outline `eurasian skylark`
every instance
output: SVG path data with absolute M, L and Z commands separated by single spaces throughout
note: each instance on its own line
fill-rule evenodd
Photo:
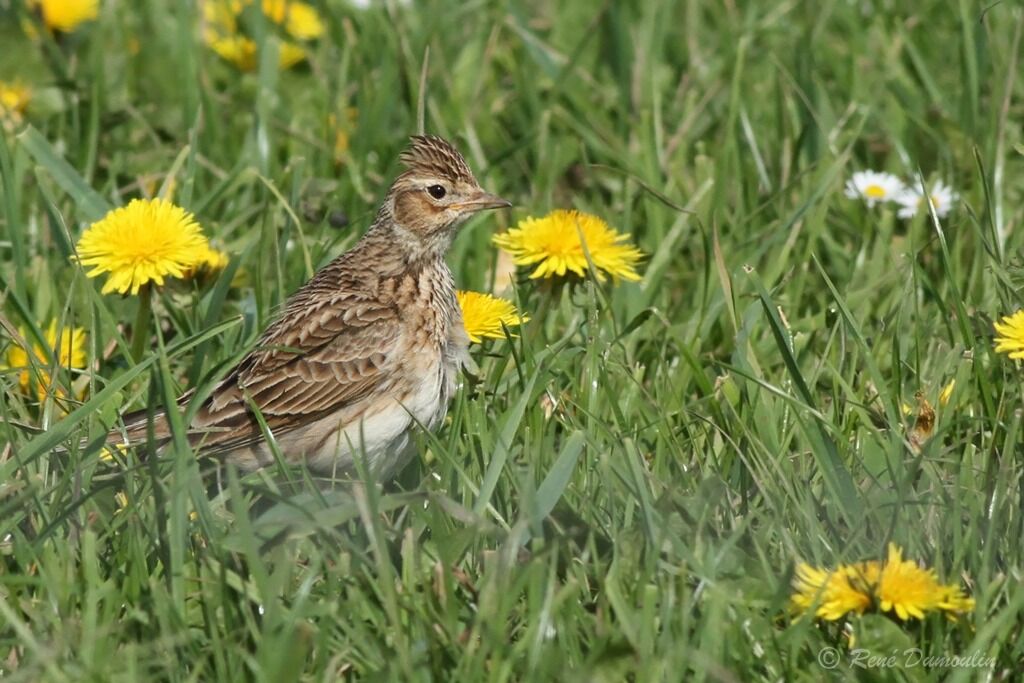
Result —
M 508 207 L 510 203 L 482 189 L 461 154 L 441 137 L 416 135 L 400 158 L 408 169 L 394 180 L 369 230 L 355 246 L 323 268 L 287 300 L 280 317 L 263 334 L 256 347 L 205 396 L 187 394 L 178 401 L 182 410 L 193 401 L 201 401 L 189 426 L 188 439 L 202 454 L 212 455 L 249 471 L 273 463 L 273 453 L 256 418 L 258 409 L 287 463 L 304 463 L 317 473 L 352 472 L 355 454 L 364 454 L 371 470 L 380 478 L 390 477 L 409 459 L 411 431 L 420 425 L 433 430 L 445 416 L 468 345 L 452 277 L 444 258 L 459 225 L 480 210 Z M 148 440 L 148 416 L 125 420 L 125 430 L 111 433 L 110 442 L 134 444 Z M 170 427 L 165 415 L 157 415 L 151 430 L 158 446 L 171 440 Z

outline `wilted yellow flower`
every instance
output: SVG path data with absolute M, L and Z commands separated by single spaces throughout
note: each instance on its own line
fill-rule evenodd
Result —
M 185 210 L 163 199 L 134 199 L 125 207 L 114 209 L 84 232 L 77 244 L 77 257 L 82 266 L 93 266 L 86 274 L 93 278 L 105 273 L 111 274 L 102 289 L 103 293 L 118 292 L 136 294 L 143 285 L 152 282 L 162 286 L 165 276 L 182 277 L 206 258 L 209 245 L 193 215 Z
M 529 318 L 518 313 L 514 305 L 509 301 L 497 298 L 485 293 L 459 290 L 456 294 L 462 313 L 463 323 L 471 342 L 478 343 L 484 338 L 505 338 L 502 326 L 511 327 L 527 322 Z
M 8 82 L 0 81 L 0 119 L 7 119 L 15 121 L 19 121 L 31 98 L 31 90 L 26 86 L 18 81 Z
M 905 416 L 914 416 L 914 421 L 909 430 L 908 437 L 911 446 L 917 453 L 933 434 L 937 420 L 936 410 L 920 390 L 914 394 L 918 406 L 915 412 L 906 402 L 900 405 Z M 956 385 L 955 378 L 941 389 L 938 395 L 938 403 L 941 408 L 949 403 Z
M 24 393 L 34 393 L 40 401 L 45 398 L 52 384 L 50 373 L 43 369 L 51 366 L 50 355 L 37 344 L 29 342 L 31 346 L 31 351 L 13 342 L 8 349 L 3 367 L 18 370 L 18 384 Z M 85 330 L 79 327 L 58 329 L 57 320 L 52 320 L 45 333 L 45 341 L 53 357 L 60 367 L 79 369 L 86 367 Z M 30 369 L 30 360 L 38 367 L 37 371 L 33 374 Z M 25 329 L 19 329 L 20 335 L 28 341 Z M 56 395 L 64 395 L 59 389 Z
M 218 55 L 245 71 L 251 71 L 257 67 L 257 45 L 253 39 L 245 35 L 240 29 L 239 18 L 246 8 L 254 4 L 252 0 L 207 0 L 203 3 L 204 27 L 204 40 Z M 266 19 L 282 28 L 289 37 L 300 41 L 314 39 L 323 34 L 324 26 L 316 9 L 309 4 L 287 0 L 263 0 L 259 5 Z M 279 49 L 279 65 L 281 69 L 289 68 L 305 58 L 305 52 L 301 46 L 289 40 L 282 40 Z
M 948 405 L 956 386 L 956 379 L 951 379 L 940 391 L 938 395 L 938 402 L 941 407 Z M 904 402 L 901 405 L 901 410 L 904 416 L 911 416 L 915 411 L 908 403 Z M 920 407 L 922 400 L 931 410 L 931 406 L 924 397 L 923 393 L 917 392 L 915 395 Z
M 27 0 L 27 8 L 40 10 L 41 16 L 45 25 L 50 29 L 68 33 L 73 31 L 83 23 L 95 19 L 99 12 L 99 0 Z
M 570 272 L 583 277 L 588 267 L 587 252 L 596 269 L 595 276 L 602 281 L 606 272 L 614 277 L 635 281 L 641 279 L 634 267 L 644 254 L 628 242 L 629 234 L 620 234 L 609 227 L 606 222 L 595 216 L 573 210 L 556 210 L 539 220 L 531 217 L 519 222 L 517 227 L 493 238 L 494 243 L 511 254 L 517 265 L 537 265 L 530 278 L 563 276 Z
M 938 398 L 940 406 L 945 406 L 949 403 L 956 385 L 956 379 L 951 379 L 949 383 L 941 390 Z
M 1000 322 L 995 322 L 994 327 L 997 334 L 995 338 L 995 351 L 1001 353 L 1007 353 L 1011 359 L 1024 359 L 1024 310 L 1020 310 L 1009 316 L 1004 316 Z
M 935 572 L 903 559 L 901 548 L 890 542 L 886 562 L 869 561 L 840 566 L 834 571 L 813 567 L 804 563 L 798 563 L 793 583 L 794 593 L 791 598 L 791 604 L 797 611 L 806 612 L 816 605 L 815 616 L 830 620 L 836 620 L 852 612 L 860 614 L 875 604 L 882 612 L 894 612 L 899 619 L 906 621 L 912 617 L 921 619 L 930 611 L 944 612 L 950 617 L 973 610 L 974 603 L 957 584 L 944 585 L 938 582 Z
M 918 403 L 918 408 L 914 423 L 911 428 L 909 435 L 910 442 L 915 451 L 919 451 L 922 446 L 931 436 L 934 431 L 936 420 L 936 413 L 930 402 L 924 397 L 923 393 L 919 392 L 915 396 Z

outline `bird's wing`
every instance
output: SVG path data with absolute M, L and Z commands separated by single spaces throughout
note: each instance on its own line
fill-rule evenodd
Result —
M 375 301 L 339 295 L 288 310 L 282 319 L 268 329 L 255 348 L 199 407 L 191 424 L 192 438 L 200 444 L 205 452 L 212 453 L 244 447 L 262 439 L 262 433 L 251 407 L 257 406 L 269 429 L 276 434 L 298 428 L 317 418 L 358 402 L 389 381 L 398 362 L 396 358 L 401 326 L 397 308 Z

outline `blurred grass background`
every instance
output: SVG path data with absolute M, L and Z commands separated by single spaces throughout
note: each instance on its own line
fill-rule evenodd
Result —
M 202 45 L 200 7 L 189 1 L 102 2 L 100 16 L 69 34 L 26 36 L 27 8 L 0 1 L 0 80 L 21 79 L 34 93 L 21 122 L 0 135 L 0 300 L 4 317 L 35 339 L 51 318 L 87 329 L 90 370 L 60 377 L 86 385 L 80 405 L 23 394 L 13 368 L 0 375 L 0 670 L 8 680 L 724 680 L 933 680 L 1016 679 L 1023 671 L 1021 368 L 992 350 L 991 320 L 1020 307 L 1022 157 L 1019 56 L 1024 14 L 1014 3 L 826 1 L 381 2 L 364 9 L 340 0 L 313 0 L 327 28 L 295 69 L 277 69 L 275 35 L 267 30 L 257 70 L 244 74 Z M 459 235 L 449 260 L 461 288 L 490 289 L 497 256 L 489 238 L 521 218 L 571 206 L 595 213 L 632 237 L 649 255 L 640 284 L 556 286 L 520 278 L 514 294 L 531 319 L 516 338 L 473 348 L 480 372 L 465 379 L 443 430 L 421 438 L 423 456 L 391 486 L 324 494 L 304 480 L 253 475 L 211 492 L 187 449 L 146 463 L 129 454 L 108 462 L 78 440 L 101 435 L 122 410 L 167 402 L 182 389 L 210 382 L 247 348 L 287 295 L 362 234 L 394 173 L 423 101 L 425 130 L 456 140 L 485 187 L 514 201 L 514 211 L 473 221 Z M 160 341 L 141 365 L 131 361 L 126 340 L 137 301 L 100 292 L 68 258 L 81 231 L 107 209 L 165 187 L 233 261 L 218 279 L 175 283 L 160 294 Z M 974 595 L 977 612 L 955 623 L 936 616 L 903 626 L 871 614 L 842 627 L 786 617 L 792 565 L 801 558 L 823 566 L 882 556 L 889 539 Z M 962 197 L 941 228 L 922 216 L 907 222 L 843 197 L 843 182 L 861 168 L 948 180 Z M 822 647 L 850 648 L 849 633 L 858 648 L 994 657 L 995 669 L 824 670 L 815 658 Z M 920 448 L 909 443 L 919 392 L 930 402 L 955 378 L 955 390 Z

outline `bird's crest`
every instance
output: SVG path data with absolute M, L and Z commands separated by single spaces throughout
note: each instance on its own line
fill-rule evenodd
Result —
M 464 158 L 455 147 L 441 137 L 430 135 L 413 135 L 409 147 L 400 154 L 400 161 L 407 166 L 410 172 L 417 173 L 438 175 L 454 180 L 459 180 L 469 182 L 477 182 Z

